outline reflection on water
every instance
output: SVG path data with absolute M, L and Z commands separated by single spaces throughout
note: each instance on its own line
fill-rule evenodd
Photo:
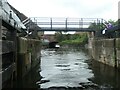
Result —
M 91 68 L 94 74 L 94 77 L 90 79 L 91 81 L 99 85 L 100 88 L 105 88 L 105 89 L 106 90 L 106 88 L 113 88 L 111 89 L 107 89 L 110 90 L 111 90 L 114 88 L 114 90 L 120 90 L 120 71 L 116 69 L 106 65 L 100 63 L 96 61 L 92 60 L 92 62 L 88 62 L 89 68 L 90 70 Z
M 42 53 L 41 60 L 41 72 L 39 66 L 33 70 L 22 80 L 16 84 L 15 85 L 14 87 L 19 88 L 34 88 L 42 90 L 120 90 L 120 72 L 111 67 L 105 65 L 91 59 L 90 58 L 88 55 L 87 51 L 84 50 L 79 48 L 67 48 L 65 49 L 45 49 L 40 52 Z M 42 79 L 40 79 L 40 74 L 42 77 Z

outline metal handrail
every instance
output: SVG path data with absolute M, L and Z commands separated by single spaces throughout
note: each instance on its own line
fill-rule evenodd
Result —
M 32 22 L 39 26 L 40 27 L 42 27 L 41 30 L 44 26 L 44 31 L 45 29 L 45 28 L 50 30 L 51 28 L 51 31 L 57 27 L 58 27 L 58 29 L 62 30 L 63 29 L 64 31 L 64 28 L 69 31 L 68 29 L 72 28 L 76 28 L 76 30 L 79 30 L 79 28 L 86 28 L 88 25 L 88 27 L 93 23 L 95 23 L 97 25 L 101 25 L 103 23 L 104 19 L 100 18 L 51 18 L 45 17 L 47 18 L 43 17 L 44 18 L 40 17 L 34 17 L 30 18 Z M 30 27 L 34 26 L 35 25 L 30 25 Z

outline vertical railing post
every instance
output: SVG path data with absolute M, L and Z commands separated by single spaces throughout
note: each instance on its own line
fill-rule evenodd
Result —
M 98 30 L 100 30 L 100 20 L 98 20 Z
M 52 18 L 50 18 L 50 19 L 51 31 L 52 29 Z
M 101 19 L 101 27 L 103 30 L 103 19 Z
M 79 19 L 79 29 L 82 29 L 83 27 L 83 19 L 82 17 L 80 21 Z
M 98 25 L 98 17 L 97 20 L 96 25 Z
M 97 29 L 99 29 L 98 25 L 99 21 L 97 17 Z
M 66 17 L 65 26 L 67 32 L 67 19 Z

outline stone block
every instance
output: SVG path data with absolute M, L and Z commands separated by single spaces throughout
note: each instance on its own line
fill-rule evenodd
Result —
M 18 48 L 18 52 L 21 53 L 26 53 L 27 51 L 28 46 L 27 43 L 28 43 L 26 38 L 18 38 L 18 43 L 17 44 Z
M 117 67 L 120 68 L 120 50 L 118 48 L 117 50 L 117 54 L 116 52 L 117 56 Z
M 94 39 L 92 45 L 92 53 L 93 59 L 94 59 L 105 64 L 109 65 L 114 67 L 115 65 L 115 48 L 114 50 L 115 46 L 114 47 L 115 43 L 114 45 L 114 39 Z
M 39 40 L 33 39 L 19 38 L 18 43 L 19 43 L 18 52 L 18 65 L 19 73 L 20 77 L 24 77 L 30 70 L 38 64 L 39 64 L 40 61 L 38 59 L 40 56 L 40 50 L 41 46 L 40 48 L 41 42 Z
M 120 38 L 117 38 L 116 41 L 116 47 L 119 51 L 120 49 Z
M 114 39 L 103 39 L 102 42 L 103 42 L 103 46 L 106 47 L 114 47 Z

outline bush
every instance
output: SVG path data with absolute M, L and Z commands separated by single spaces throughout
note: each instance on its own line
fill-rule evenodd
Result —
M 87 43 L 88 41 L 88 39 L 87 34 L 81 34 L 83 35 L 75 34 L 73 35 L 71 35 L 70 39 L 64 40 L 63 40 L 58 44 L 62 45 L 66 44 L 75 45 L 83 45 Z

